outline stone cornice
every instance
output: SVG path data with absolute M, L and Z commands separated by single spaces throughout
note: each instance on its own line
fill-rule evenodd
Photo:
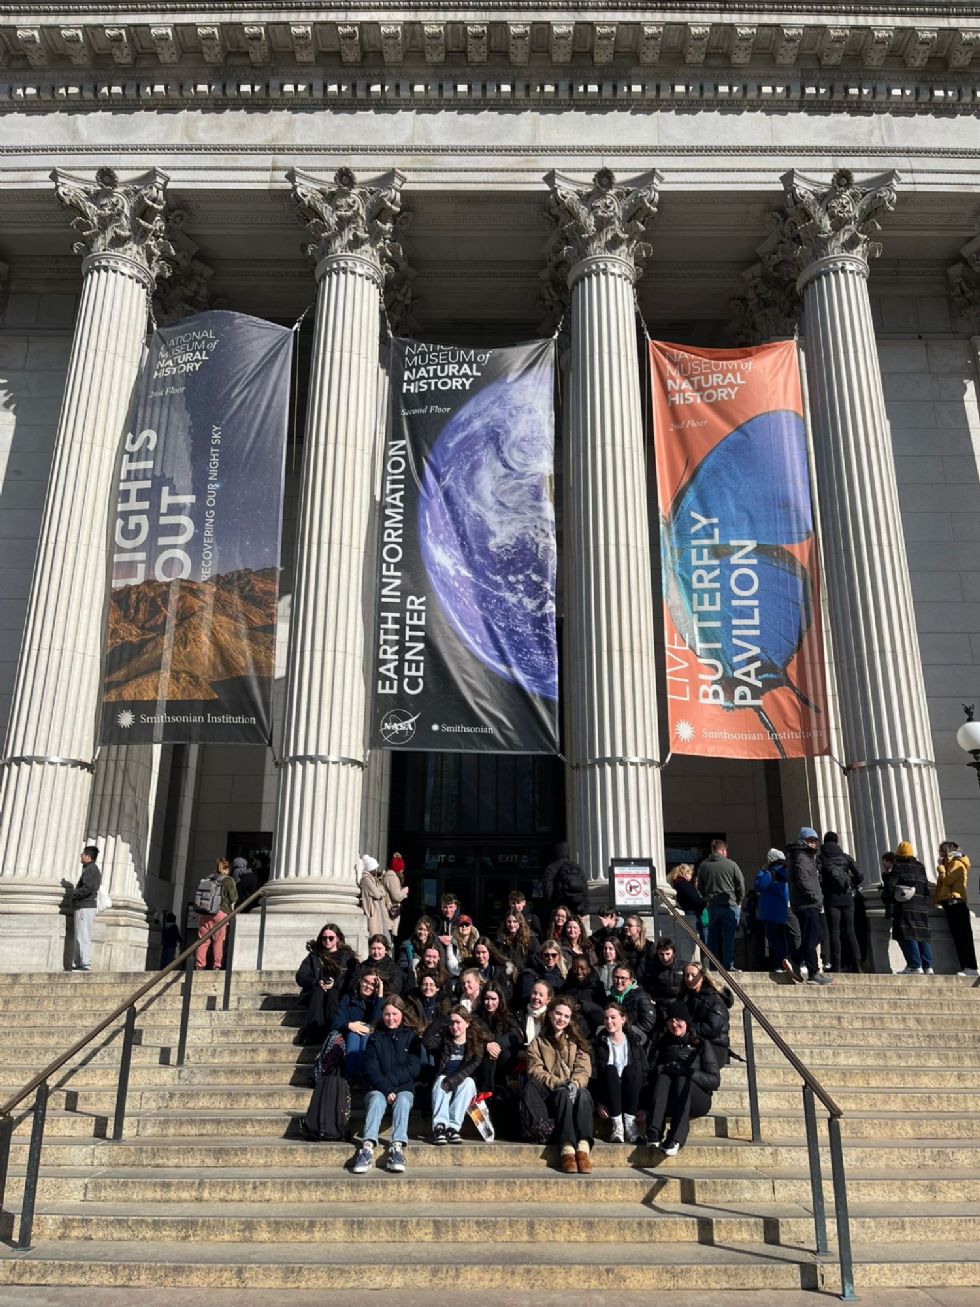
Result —
M 482 5 L 478 7 L 345 5 L 342 16 L 318 20 L 302 7 L 275 4 L 225 11 L 199 6 L 0 6 L 0 63 L 13 71 L 119 69 L 141 74 L 174 67 L 186 71 L 213 68 L 331 69 L 530 68 L 540 72 L 604 69 L 617 74 L 632 68 L 886 69 L 911 73 L 926 68 L 962 73 L 980 59 L 980 8 L 974 5 L 864 7 L 758 5 L 731 15 L 718 5 L 666 5 L 653 11 L 642 5 Z

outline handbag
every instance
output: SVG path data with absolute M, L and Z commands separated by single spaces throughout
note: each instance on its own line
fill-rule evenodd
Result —
M 915 897 L 916 891 L 915 886 L 905 885 L 896 885 L 892 892 L 894 900 L 899 903 L 908 903 Z
M 109 910 L 112 906 L 112 900 L 107 890 L 101 887 L 97 890 L 96 905 L 96 912 L 99 913 Z

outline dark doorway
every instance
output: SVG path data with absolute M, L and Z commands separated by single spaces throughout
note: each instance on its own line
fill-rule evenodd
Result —
M 520 887 L 532 902 L 540 897 L 542 872 L 552 858 L 554 843 L 564 837 L 565 806 L 563 770 L 559 759 L 551 756 L 418 753 L 393 754 L 390 847 L 403 853 L 410 892 L 403 914 L 406 921 L 400 933 L 405 936 L 420 913 L 438 908 L 440 894 L 453 891 L 482 931 L 493 932 L 505 913 L 508 891 Z

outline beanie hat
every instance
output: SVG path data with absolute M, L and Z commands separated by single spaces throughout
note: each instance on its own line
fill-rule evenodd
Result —
M 898 844 L 896 851 L 896 856 L 904 858 L 914 858 L 915 854 L 911 843 L 907 841 L 903 841 Z
M 246 859 L 242 857 L 237 857 L 232 860 L 232 870 L 247 870 L 248 865 Z
M 802 842 L 808 840 L 818 840 L 819 838 L 817 833 L 813 828 L 805 827 L 800 829 L 798 837 L 798 840 Z
M 667 1005 L 664 1010 L 666 1020 L 678 1019 L 690 1024 L 690 1014 L 685 1004 L 680 1001 L 674 1001 Z
M 377 859 L 370 855 L 362 855 L 362 866 L 365 872 L 372 872 L 377 870 L 379 866 Z
M 781 851 L 775 848 L 770 848 L 767 854 L 767 866 L 776 863 L 781 863 L 785 861 L 785 854 Z

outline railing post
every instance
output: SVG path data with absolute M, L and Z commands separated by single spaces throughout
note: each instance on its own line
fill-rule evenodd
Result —
M 816 1250 L 817 1254 L 825 1254 L 828 1250 L 826 1218 L 814 1095 L 808 1084 L 803 1087 L 804 1112 L 806 1128 L 808 1156 L 815 1232 Z
M 854 1301 L 858 1296 L 855 1291 L 848 1207 L 840 1119 L 831 1115 L 828 1119 L 828 1126 L 839 1258 L 841 1277 L 841 1299 Z
M 747 1008 L 743 1008 L 743 1035 L 747 1072 L 748 1094 L 752 1143 L 758 1143 L 762 1141 L 756 1062 L 754 1050 L 754 1041 L 751 1011 Z
M 12 1116 L 8 1115 L 0 1119 L 0 1212 L 4 1206 L 6 1183 L 8 1174 L 10 1149 L 14 1124 Z
M 135 1034 L 136 1009 L 135 1004 L 128 1008 L 126 1016 L 119 1071 L 114 1117 L 112 1138 L 117 1141 L 123 1138 L 133 1046 Z
M 235 939 L 237 920 L 237 916 L 233 915 L 230 919 L 227 929 L 226 945 L 224 955 L 224 978 L 222 1010 L 229 1011 L 230 1001 L 234 962 Z
M 268 895 L 263 892 L 260 901 L 260 914 L 256 961 L 256 970 L 261 971 L 263 966 L 266 925 L 266 916 Z
M 185 1061 L 188 1033 L 188 1026 L 191 1007 L 193 981 L 195 966 L 195 956 L 192 952 L 188 957 L 185 964 L 185 974 L 176 1064 L 178 1068 L 183 1067 Z
M 18 1250 L 30 1249 L 31 1243 L 38 1184 L 40 1162 L 49 1092 L 48 1082 L 44 1081 L 38 1087 L 36 1091 L 32 1125 L 24 1187 L 18 1240 L 16 1246 Z

